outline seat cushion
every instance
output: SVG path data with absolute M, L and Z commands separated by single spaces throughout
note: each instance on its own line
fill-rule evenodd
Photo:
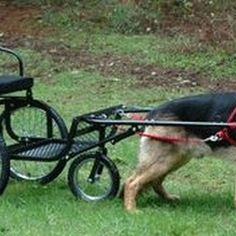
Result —
M 7 93 L 8 93 L 25 90 L 30 89 L 33 85 L 33 78 L 28 77 L 24 77 L 12 75 L 1 75 L 0 78 L 0 94 Z

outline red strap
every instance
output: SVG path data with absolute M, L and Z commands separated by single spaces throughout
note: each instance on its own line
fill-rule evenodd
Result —
M 224 140 L 231 144 L 232 145 L 236 146 L 236 141 L 229 136 L 228 128 L 223 128 L 225 129 L 219 131 L 219 133 L 218 131 L 216 135 L 223 140 Z
M 163 142 L 172 143 L 191 143 L 198 144 L 202 142 L 197 139 L 191 139 L 183 138 L 171 137 L 161 136 L 154 134 L 152 134 L 141 132 L 138 134 L 143 137 L 148 137 L 148 138 Z
M 175 137 L 160 136 L 155 134 L 150 134 L 142 132 L 140 132 L 139 135 L 142 136 L 147 137 L 151 139 L 157 140 L 162 142 L 173 143 L 189 143 L 189 142 L 197 144 L 198 143 L 199 145 L 200 141 L 196 139 L 177 138 Z M 224 140 L 228 142 L 232 145 L 236 146 L 236 140 L 232 139 L 229 134 L 229 128 L 225 128 L 216 133 L 217 136 Z M 232 123 L 232 120 L 235 118 L 236 114 L 236 106 L 233 111 L 231 113 L 227 120 L 227 123 Z M 136 120 L 144 120 L 143 116 L 142 116 L 138 114 L 133 114 L 131 117 L 131 119 Z M 230 125 L 231 130 L 232 129 L 236 129 L 236 125 L 234 121 L 232 125 Z
M 129 117 L 133 120 L 140 120 L 140 121 L 144 120 L 144 117 L 141 115 L 137 114 L 133 114 Z
M 231 113 L 228 119 L 227 120 L 228 124 L 229 123 L 232 121 L 236 114 L 236 106 L 233 111 Z M 236 126 L 233 126 L 233 128 L 236 128 Z
M 151 134 L 142 132 L 138 132 L 139 136 L 148 137 L 148 138 L 163 142 L 170 143 L 187 143 L 191 142 L 192 143 L 199 144 L 200 142 L 199 140 L 195 139 L 190 139 L 182 138 L 162 136 L 155 134 Z M 144 120 L 144 117 L 138 114 L 132 114 L 130 118 L 133 120 Z
M 234 140 L 234 139 L 230 137 L 229 133 L 229 129 L 236 129 L 236 126 L 234 121 L 233 123 L 229 128 L 225 128 L 219 131 L 216 135 L 221 138 L 221 139 L 226 141 L 232 145 L 236 146 L 236 140 Z M 236 106 L 233 111 L 231 113 L 227 120 L 227 123 L 232 123 L 232 122 L 236 115 Z

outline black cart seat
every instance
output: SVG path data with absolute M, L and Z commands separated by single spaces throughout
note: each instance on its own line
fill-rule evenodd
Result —
M 33 78 L 29 77 L 20 76 L 14 75 L 0 75 L 0 94 L 9 93 L 18 91 L 27 90 L 31 89 L 33 85 Z

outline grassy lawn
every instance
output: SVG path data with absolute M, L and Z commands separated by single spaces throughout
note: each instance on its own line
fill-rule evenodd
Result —
M 76 32 L 63 26 L 56 35 L 50 35 L 46 37 L 25 39 L 28 43 L 15 43 L 14 49 L 18 51 L 24 60 L 26 67 L 26 74 L 35 76 L 34 96 L 45 101 L 55 108 L 65 120 L 69 128 L 73 116 L 118 104 L 146 106 L 156 106 L 162 102 L 176 97 L 205 91 L 210 88 L 202 86 L 190 87 L 177 86 L 173 84 L 161 86 L 161 80 L 165 81 L 165 75 L 156 84 L 156 77 L 152 78 L 152 69 L 157 67 L 167 71 L 189 71 L 200 72 L 202 77 L 206 77 L 205 84 L 210 83 L 206 79 L 215 79 L 228 78 L 233 81 L 236 79 L 236 71 L 233 54 L 202 44 L 193 39 L 180 36 L 172 37 L 151 35 L 125 35 L 95 30 Z M 143 193 L 138 200 L 139 213 L 132 215 L 124 211 L 122 202 L 119 198 L 109 201 L 94 203 L 88 203 L 74 198 L 67 185 L 67 170 L 70 163 L 59 177 L 53 182 L 45 186 L 41 186 L 31 182 L 19 182 L 11 180 L 0 202 L 0 235 L 54 235 L 83 235 L 87 236 L 102 235 L 130 236 L 145 235 L 167 236 L 198 235 L 236 235 L 236 224 L 235 211 L 233 206 L 234 180 L 234 169 L 232 163 L 209 159 L 195 160 L 167 178 L 166 186 L 169 191 L 180 195 L 181 201 L 175 204 L 168 204 L 162 201 L 151 191 Z M 108 155 L 114 160 L 120 172 L 122 182 L 131 174 L 136 162 L 136 157 L 138 149 L 138 137 L 132 137 L 113 146 L 108 144 Z M 138 67 L 148 67 L 150 71 L 146 70 L 144 78 L 139 77 L 139 73 L 130 73 Z M 8 62 L 5 58 L 0 61 L 1 72 Z M 60 54 L 60 48 L 68 49 Z M 84 53 L 84 57 L 79 58 L 80 53 Z M 82 64 L 79 59 L 89 63 Z M 71 59 L 69 52 L 74 55 Z M 101 62 L 106 63 L 103 68 Z

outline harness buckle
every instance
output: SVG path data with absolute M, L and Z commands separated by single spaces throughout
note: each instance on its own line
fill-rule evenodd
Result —
M 211 135 L 211 136 L 203 140 L 205 142 L 209 141 L 214 142 L 220 141 L 222 139 L 217 135 Z

